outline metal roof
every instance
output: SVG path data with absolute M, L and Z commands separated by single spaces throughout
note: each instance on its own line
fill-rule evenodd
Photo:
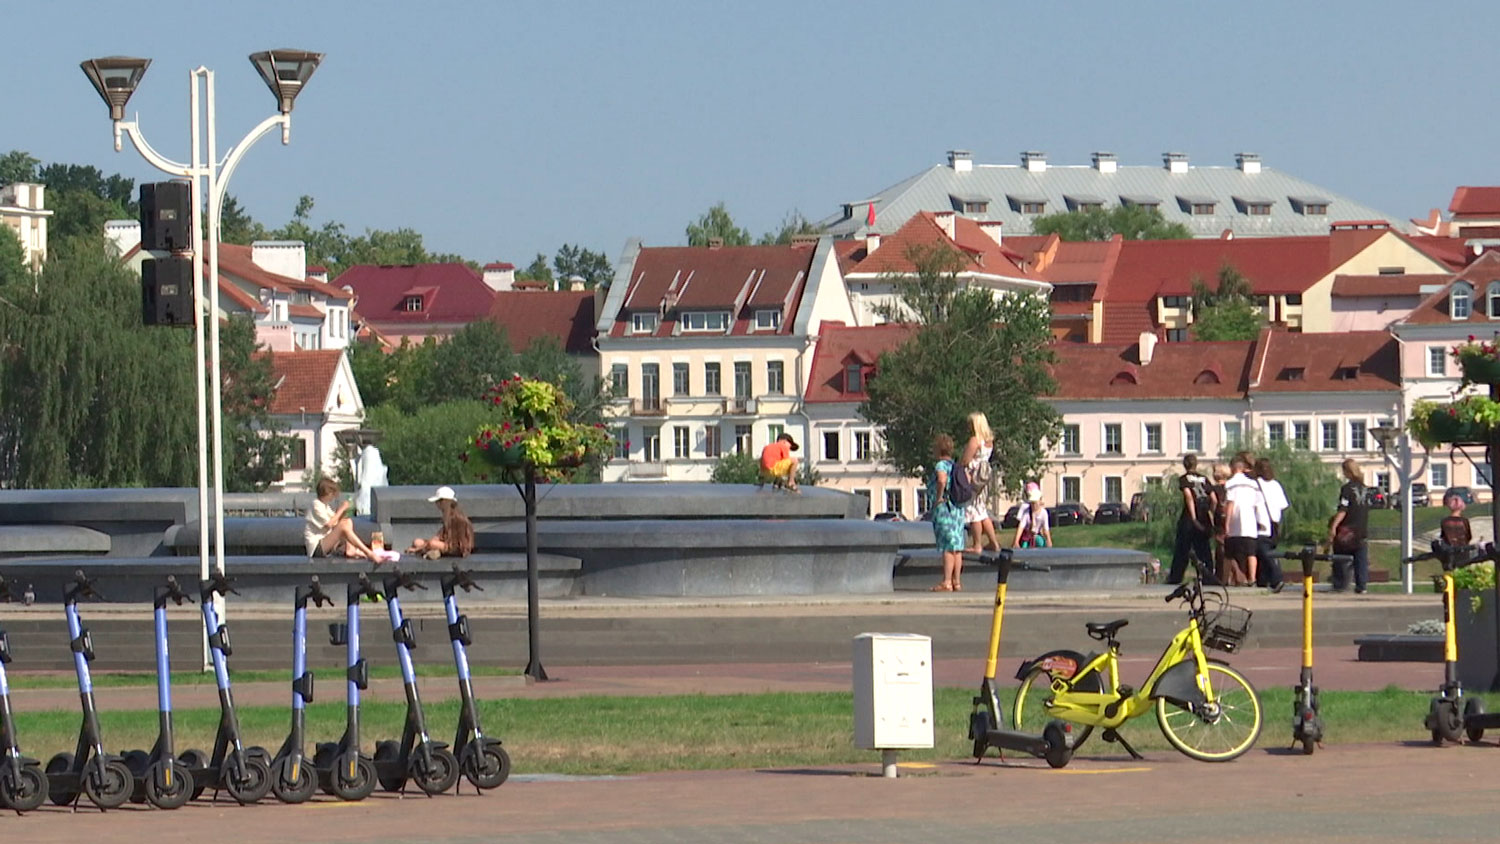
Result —
M 820 228 L 837 237 L 893 232 L 919 211 L 952 211 L 954 196 L 988 198 L 987 212 L 962 215 L 975 220 L 1001 220 L 1007 235 L 1030 235 L 1033 216 L 1019 211 L 1022 203 L 1044 202 L 1046 214 L 1067 209 L 1069 197 L 1101 197 L 1106 208 L 1121 204 L 1156 205 L 1168 221 L 1182 223 L 1197 237 L 1219 237 L 1227 228 L 1239 236 L 1283 236 L 1327 234 L 1331 223 L 1343 220 L 1387 220 L 1395 229 L 1405 226 L 1404 221 L 1292 175 L 1262 165 L 1259 172 L 1247 173 L 1234 166 L 1190 166 L 1185 173 L 1173 173 L 1161 165 L 1119 165 L 1117 171 L 1105 174 L 1088 165 L 1050 165 L 1038 172 L 1019 165 L 974 164 L 972 170 L 959 172 L 946 165 L 937 165 L 873 194 L 873 199 L 852 205 L 848 216 L 841 212 L 819 222 Z M 1235 203 L 1235 197 L 1270 200 L 1270 214 L 1250 215 Z M 1180 206 L 1179 198 L 1190 198 L 1196 204 L 1214 204 L 1214 214 L 1193 214 Z M 1326 205 L 1326 214 L 1303 214 L 1308 205 Z M 874 203 L 876 224 L 866 227 L 867 206 Z

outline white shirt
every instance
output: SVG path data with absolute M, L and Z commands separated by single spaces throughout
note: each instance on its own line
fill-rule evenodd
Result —
M 1265 525 L 1261 535 L 1270 536 L 1270 523 L 1279 523 L 1283 512 L 1289 507 L 1289 502 L 1279 481 L 1273 480 L 1257 480 L 1269 521 Z
M 304 537 L 307 553 L 311 557 L 318 546 L 331 530 L 334 511 L 330 505 L 315 498 L 307 513 L 304 530 Z
M 1260 525 L 1264 525 L 1269 532 L 1269 514 L 1266 508 L 1264 499 L 1255 481 L 1238 472 L 1225 485 L 1227 502 L 1234 505 L 1227 527 L 1227 535 L 1234 537 L 1256 537 L 1260 532 Z
M 1036 535 L 1050 529 L 1050 518 L 1046 507 L 1040 509 L 1035 524 L 1032 524 L 1030 504 L 1024 505 L 1018 515 L 1018 527 L 1023 531 L 1030 527 Z

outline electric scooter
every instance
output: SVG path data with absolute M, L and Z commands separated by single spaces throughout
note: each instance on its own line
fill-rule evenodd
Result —
M 408 779 L 414 780 L 419 788 L 429 796 L 446 792 L 454 787 L 460 774 L 457 760 L 446 744 L 430 740 L 418 691 L 411 653 L 416 644 L 412 624 L 402 613 L 399 596 L 401 590 L 426 589 L 410 574 L 394 568 L 383 580 L 382 585 L 404 686 L 407 711 L 401 739 L 377 742 L 374 760 L 379 782 L 386 791 L 403 793 Z
M 312 576 L 307 586 L 297 587 L 294 594 L 294 612 L 291 725 L 289 735 L 272 761 L 272 790 L 278 800 L 290 804 L 307 802 L 318 788 L 318 777 L 314 760 L 304 758 L 305 705 L 314 699 L 314 674 L 306 668 L 307 612 L 309 600 L 314 606 L 333 605 L 333 600 L 323 591 L 318 576 Z
M 1457 645 L 1454 570 L 1499 557 L 1492 543 L 1481 550 L 1473 546 L 1448 545 L 1434 539 L 1430 552 L 1405 558 L 1403 562 L 1437 559 L 1442 567 L 1442 575 L 1434 579 L 1434 588 L 1443 595 L 1445 636 L 1444 647 L 1444 682 L 1431 702 L 1424 724 L 1429 731 L 1434 745 L 1440 746 L 1445 742 L 1461 742 L 1466 733 L 1471 742 L 1479 742 L 1486 729 L 1500 728 L 1500 713 L 1485 713 L 1482 699 L 1475 697 L 1465 698 L 1457 674 L 1458 649 Z
M 365 573 L 359 573 L 357 581 L 347 585 L 346 622 L 329 624 L 330 641 L 334 646 L 343 645 L 347 646 L 346 691 L 346 729 L 337 743 L 320 743 L 315 749 L 314 764 L 318 771 L 320 784 L 325 791 L 343 800 L 354 801 L 363 800 L 373 792 L 377 781 L 374 762 L 360 751 L 360 729 L 359 724 L 360 692 L 368 687 L 369 671 L 367 662 L 360 654 L 360 601 L 365 597 L 378 601 L 380 593 L 371 583 Z
M 91 581 L 80 569 L 64 589 L 64 606 L 80 697 L 83 719 L 74 753 L 61 752 L 50 759 L 45 768 L 49 789 L 49 798 L 56 805 L 75 805 L 81 793 L 101 809 L 118 808 L 129 799 L 133 784 L 132 773 L 119 758 L 105 753 L 93 693 L 89 664 L 95 657 L 89 632 L 84 626 L 77 608 L 78 601 L 83 598 L 101 600 Z
M 155 587 L 153 605 L 158 702 L 159 734 L 151 751 L 133 750 L 123 754 L 123 760 L 134 777 L 133 802 L 147 801 L 157 808 L 176 809 L 186 804 L 193 796 L 194 784 L 189 765 L 178 758 L 174 749 L 171 695 L 171 683 L 167 631 L 167 602 L 171 601 L 180 606 L 189 597 L 180 587 L 174 576 L 167 576 L 165 585 Z
M 20 813 L 37 809 L 48 796 L 48 780 L 38 760 L 23 756 L 17 742 L 12 709 L 10 704 L 8 680 L 5 666 L 12 661 L 7 632 L 0 630 L 0 752 L 4 753 L 0 761 L 0 806 Z M 9 584 L 0 576 L 0 601 L 9 603 L 13 598 Z
M 246 748 L 243 743 L 233 696 L 227 659 L 233 653 L 227 625 L 221 625 L 213 602 L 216 595 L 238 594 L 223 573 L 215 573 L 200 583 L 200 603 L 218 690 L 221 714 L 211 758 L 204 760 L 201 753 L 184 754 L 194 779 L 194 799 L 211 784 L 215 789 L 215 800 L 219 790 L 227 791 L 232 798 L 242 805 L 257 802 L 265 797 L 272 787 L 269 756 L 263 749 Z
M 1286 552 L 1279 555 L 1281 559 L 1301 561 L 1303 583 L 1302 614 L 1302 659 L 1298 683 L 1294 688 L 1292 733 L 1293 746 L 1300 742 L 1304 755 L 1311 755 L 1322 742 L 1324 731 L 1318 698 L 1319 688 L 1313 684 L 1313 585 L 1314 561 L 1327 561 L 1336 565 L 1352 563 L 1353 556 L 1340 554 L 1317 554 L 1315 546 L 1307 545 L 1298 552 Z
M 1038 735 L 1005 728 L 1004 714 L 996 692 L 995 680 L 1008 580 L 1011 570 L 1050 571 L 1049 567 L 1014 561 L 1012 549 L 1006 548 L 993 557 L 981 557 L 981 563 L 993 562 L 997 567 L 997 586 L 984 676 L 973 702 L 969 728 L 976 764 L 980 763 L 989 748 L 997 748 L 1003 760 L 1004 750 L 1015 750 L 1045 759 L 1051 768 L 1061 768 L 1068 764 L 1076 747 L 1071 724 L 1053 718 Z
M 495 789 L 507 780 L 511 769 L 511 760 L 500 740 L 483 734 L 475 701 L 466 649 L 471 643 L 467 616 L 459 613 L 455 591 L 460 588 L 467 592 L 483 588 L 473 581 L 470 571 L 463 570 L 455 562 L 452 573 L 441 580 L 449 636 L 451 640 L 461 698 L 458 724 L 453 747 L 457 748 L 460 768 L 465 777 L 479 790 Z

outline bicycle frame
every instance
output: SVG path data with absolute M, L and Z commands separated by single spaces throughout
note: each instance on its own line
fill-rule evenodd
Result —
M 1195 612 L 1190 617 L 1187 625 L 1173 637 L 1140 689 L 1133 692 L 1120 684 L 1118 645 L 1112 641 L 1103 653 L 1090 660 L 1070 678 L 1053 678 L 1052 687 L 1053 697 L 1046 709 L 1047 715 L 1076 723 L 1112 729 L 1151 710 L 1163 680 L 1176 666 L 1190 664 L 1194 667 L 1194 682 L 1206 701 L 1212 702 L 1214 698 L 1207 666 L 1209 660 L 1204 651 L 1198 618 Z M 1092 671 L 1105 680 L 1103 692 L 1073 691 L 1073 684 Z

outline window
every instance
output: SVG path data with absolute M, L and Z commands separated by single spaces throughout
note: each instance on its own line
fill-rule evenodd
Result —
M 853 436 L 853 461 L 869 461 L 873 459 L 872 432 L 868 431 L 854 431 Z
M 1165 308 L 1171 308 L 1178 309 L 1188 307 L 1190 299 L 1186 296 L 1175 296 L 1163 296 L 1162 303 Z
M 1160 476 L 1149 476 L 1144 479 L 1145 483 L 1145 488 L 1149 490 L 1161 489 L 1164 485 L 1164 478 Z
M 752 393 L 751 364 L 747 361 L 736 361 L 734 365 L 734 398 L 739 399 L 747 399 L 751 397 Z
M 863 392 L 862 380 L 863 370 L 862 365 L 855 363 L 849 363 L 845 369 L 845 378 L 844 393 L 859 393 Z
M 1446 375 L 1446 366 L 1447 354 L 1445 349 L 1441 346 L 1428 346 L 1428 373 L 1432 376 L 1442 376 Z
M 1178 328 L 1176 329 L 1168 329 L 1166 333 L 1166 340 L 1169 342 L 1185 342 L 1189 340 L 1189 334 L 1188 329 Z
M 659 364 L 653 363 L 642 364 L 642 406 L 646 409 L 659 409 L 661 405 L 660 396 L 660 383 Z
M 1061 449 L 1061 453 L 1066 454 L 1075 455 L 1081 453 L 1080 444 L 1080 429 L 1078 424 L 1064 424 L 1062 430 Z
M 423 309 L 423 297 L 419 295 L 411 295 L 404 298 L 402 302 L 402 310 L 408 312 L 421 312 Z
M 611 431 L 613 450 L 614 459 L 629 460 L 630 442 L 628 436 L 628 427 L 624 425 L 617 425 L 612 427 Z
M 1350 434 L 1349 443 L 1350 450 L 1362 451 L 1367 449 L 1367 423 L 1362 420 L 1349 421 L 1349 430 Z
M 1492 468 L 1491 463 L 1475 463 L 1472 468 L 1473 474 L 1473 485 L 1487 488 L 1491 488 Z
M 767 366 L 767 393 L 775 395 L 784 394 L 784 361 L 768 361 Z
M 632 316 L 632 334 L 650 334 L 656 332 L 658 325 L 658 315 L 655 313 L 634 313 Z
M 756 330 L 764 330 L 773 331 L 779 329 L 781 322 L 781 311 L 777 310 L 757 310 L 755 313 L 755 326 Z
M 1061 503 L 1076 503 L 1080 501 L 1081 497 L 1081 478 L 1076 476 L 1065 476 L 1061 478 Z
M 1322 433 L 1321 440 L 1321 449 L 1327 451 L 1335 451 L 1339 450 L 1339 424 L 1335 421 L 1323 421 L 1321 424 Z
M 1206 202 L 1195 202 L 1191 204 L 1191 214 L 1196 216 L 1207 215 L 1213 215 L 1215 211 L 1215 204 Z
M 612 365 L 610 378 L 611 388 L 614 395 L 618 397 L 628 396 L 629 390 L 628 365 L 617 363 Z
M 711 458 L 717 458 L 722 456 L 722 432 L 720 427 L 716 425 L 707 425 L 704 430 L 704 444 L 705 456 Z
M 1292 424 L 1293 438 L 1293 445 L 1298 448 L 1305 449 L 1310 449 L 1310 423 L 1306 421 L 1294 421 Z
M 1184 424 L 1184 451 L 1190 453 L 1203 453 L 1203 437 L 1202 424 L 1197 422 Z
M 1246 205 L 1246 213 L 1251 216 L 1268 216 L 1271 212 L 1271 204 L 1262 202 L 1253 202 Z
M 661 426 L 643 426 L 643 461 L 650 463 L 661 463 Z
M 823 459 L 831 461 L 838 461 L 840 458 L 840 443 L 841 437 L 839 431 L 825 431 L 823 434 Z
M 930 503 L 928 491 L 925 487 L 918 487 L 915 491 L 916 513 L 920 515 L 927 513 Z
M 1223 438 L 1225 443 L 1231 445 L 1238 445 L 1242 437 L 1242 430 L 1241 423 L 1237 421 L 1223 423 Z
M 721 377 L 720 364 L 717 362 L 709 362 L 704 364 L 704 394 L 714 396 L 721 395 Z
M 728 327 L 728 312 L 712 311 L 707 312 L 697 311 L 683 313 L 681 317 L 681 326 L 684 331 L 725 331 Z
M 1111 503 L 1121 503 L 1123 499 L 1123 478 L 1119 476 L 1108 476 L 1104 478 L 1104 501 Z
M 689 365 L 684 362 L 674 362 L 672 366 L 672 395 L 681 397 L 690 395 L 690 382 Z
M 301 438 L 293 438 L 290 451 L 288 469 L 295 471 L 307 470 L 308 465 L 308 441 Z
M 1144 451 L 1151 453 L 1161 453 L 1163 449 L 1162 442 L 1162 425 L 1159 423 L 1147 423 L 1144 427 Z
M 673 452 L 676 459 L 685 459 L 690 456 L 691 448 L 691 440 L 690 431 L 687 426 L 673 426 L 674 447 Z
M 1310 203 L 1300 203 L 1301 207 L 1301 213 L 1307 216 L 1323 216 L 1327 214 L 1328 208 L 1328 203 L 1312 202 Z
M 1123 453 L 1122 426 L 1117 423 L 1108 423 L 1104 425 L 1103 434 L 1104 445 L 1103 450 L 1105 454 L 1113 454 L 1117 455 Z
M 1382 471 L 1375 474 L 1376 487 L 1383 492 L 1389 494 L 1391 483 L 1391 476 L 1389 472 Z
M 1449 478 L 1448 465 L 1444 463 L 1431 463 L 1429 473 L 1430 480 L 1429 489 L 1441 489 L 1446 488 L 1449 484 Z
M 1289 294 L 1285 296 L 1285 304 L 1289 306 L 1299 306 L 1303 304 L 1303 296 L 1300 294 Z
M 1270 445 L 1274 446 L 1285 442 L 1286 436 L 1285 423 L 1281 422 L 1272 422 L 1267 424 L 1267 440 Z
M 1453 287 L 1450 296 L 1450 312 L 1451 318 L 1456 320 L 1469 318 L 1471 311 L 1471 295 L 1470 288 L 1465 284 L 1460 282 Z
M 903 514 L 904 498 L 903 490 L 896 488 L 887 488 L 884 492 L 884 512 Z
M 1033 201 L 1029 202 L 1020 202 L 1020 212 L 1024 214 L 1035 214 L 1039 215 L 1045 213 L 1045 202 L 1040 202 Z
M 963 212 L 967 214 L 980 214 L 987 213 L 988 201 L 967 200 L 962 203 L 963 207 Z
M 735 427 L 735 453 L 746 454 L 751 453 L 752 447 L 752 426 L 747 424 L 737 424 Z
M 869 489 L 855 489 L 851 492 L 857 496 L 862 497 L 864 500 L 865 517 L 871 516 L 870 508 L 870 504 L 873 492 Z
M 1492 319 L 1500 318 L 1500 281 L 1493 281 L 1488 285 L 1486 294 L 1487 304 L 1487 315 Z

